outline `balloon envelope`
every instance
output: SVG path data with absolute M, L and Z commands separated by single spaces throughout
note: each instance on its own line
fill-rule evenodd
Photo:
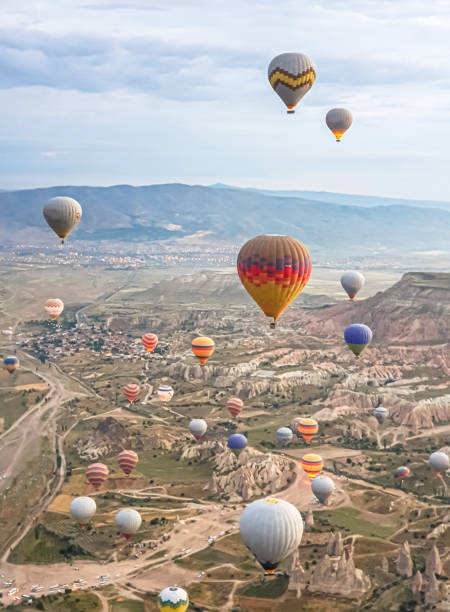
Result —
M 160 385 L 157 390 L 158 398 L 164 403 L 165 403 L 169 402 L 172 398 L 174 394 L 174 391 L 172 387 L 168 385 Z
M 185 612 L 189 605 L 189 600 L 187 592 L 178 586 L 172 586 L 165 589 L 159 593 L 157 605 L 160 612 Z
M 17 369 L 19 368 L 20 364 L 20 363 L 17 357 L 13 356 L 9 356 L 4 359 L 3 364 L 5 369 L 11 374 Z
M 64 308 L 64 304 L 61 299 L 55 298 L 49 298 L 46 302 L 44 307 L 51 319 L 55 319 L 63 312 Z
M 266 315 L 274 319 L 271 325 L 273 328 L 277 319 L 284 310 L 299 294 L 308 282 L 311 272 L 311 262 L 308 250 L 304 245 L 297 240 L 288 236 L 261 235 L 250 240 L 242 246 L 238 255 L 237 268 L 240 279 L 245 289 L 256 302 Z
M 238 398 L 234 397 L 228 399 L 226 406 L 228 410 L 232 417 L 236 418 L 241 412 L 243 408 L 244 405 L 242 400 Z
M 137 511 L 133 509 L 128 508 L 119 511 L 116 515 L 115 520 L 115 524 L 127 540 L 134 534 L 138 531 L 142 523 L 141 515 Z
M 96 503 L 92 498 L 88 497 L 78 497 L 71 501 L 70 510 L 73 517 L 81 524 L 85 524 L 95 515 L 97 507 L 96 508 Z
M 281 561 L 297 549 L 301 542 L 303 531 L 303 520 L 297 508 L 288 502 L 274 498 L 268 498 L 255 501 L 248 505 L 243 511 L 240 518 L 240 534 L 244 543 L 264 569 L 269 573 L 273 572 Z
M 381 424 L 385 422 L 389 415 L 389 410 L 381 406 L 380 406 L 376 408 L 375 409 L 373 413 L 374 416 L 377 420 L 379 424 Z
M 303 417 L 297 420 L 297 428 L 300 433 L 306 442 L 309 443 L 314 436 L 318 431 L 319 426 L 316 420 L 311 418 Z
M 228 439 L 228 448 L 233 451 L 241 451 L 246 448 L 247 444 L 247 437 L 242 434 L 236 433 L 231 435 Z
M 401 466 L 397 468 L 395 472 L 395 477 L 401 480 L 402 479 L 408 477 L 410 473 L 410 469 L 406 466 Z
M 192 419 L 189 424 L 190 431 L 197 441 L 203 437 L 207 430 L 207 423 L 202 419 Z
M 442 472 L 447 471 L 450 467 L 450 461 L 449 457 L 446 453 L 437 451 L 431 454 L 429 458 L 429 463 L 434 472 L 438 475 Z
M 316 70 L 314 65 L 310 58 L 300 53 L 284 53 L 275 57 L 270 63 L 268 69 L 268 78 L 272 87 L 286 105 L 289 113 L 294 113 L 294 108 L 297 104 L 311 88 L 314 83 L 316 76 Z
M 311 487 L 312 491 L 317 498 L 321 503 L 325 503 L 331 494 L 335 489 L 335 485 L 331 478 L 321 476 L 317 476 L 311 480 Z
M 131 403 L 133 403 L 138 396 L 140 391 L 140 386 L 134 383 L 129 383 L 123 387 L 123 392 L 127 400 Z
M 215 350 L 215 345 L 214 341 L 210 338 L 205 336 L 199 336 L 192 341 L 192 351 L 199 361 L 201 365 L 205 365 L 206 362 Z
M 360 272 L 354 271 L 349 271 L 344 273 L 341 277 L 341 283 L 343 288 L 346 292 L 352 301 L 356 295 L 365 284 L 365 278 Z
M 322 470 L 323 466 L 323 461 L 320 455 L 313 453 L 309 453 L 302 457 L 301 465 L 303 469 L 309 478 L 312 479 L 319 475 Z
M 277 435 L 277 439 L 283 446 L 287 446 L 292 439 L 293 438 L 293 434 L 291 429 L 287 427 L 282 427 L 277 430 L 276 435 Z
M 138 462 L 139 460 L 137 453 L 132 450 L 124 450 L 119 453 L 118 458 L 118 463 L 123 472 L 128 476 L 132 471 Z
M 97 489 L 107 480 L 109 474 L 109 470 L 105 464 L 101 463 L 93 463 L 87 467 L 86 472 L 87 481 Z
M 337 141 L 339 142 L 342 136 L 350 127 L 352 123 L 352 116 L 351 112 L 346 109 L 342 108 L 334 108 L 327 112 L 326 119 L 326 123 L 328 127 L 332 132 L 336 138 Z
M 144 346 L 144 347 L 148 353 L 152 353 L 156 347 L 158 343 L 158 338 L 156 334 L 150 333 L 146 333 L 142 338 L 142 342 Z
M 362 324 L 352 324 L 345 329 L 344 336 L 345 341 L 354 354 L 358 356 L 371 341 L 372 339 L 372 332 L 370 328 L 366 325 Z
M 79 203 L 74 198 L 58 196 L 50 199 L 43 207 L 43 215 L 48 224 L 64 243 L 64 240 L 79 222 L 82 215 L 82 209 Z

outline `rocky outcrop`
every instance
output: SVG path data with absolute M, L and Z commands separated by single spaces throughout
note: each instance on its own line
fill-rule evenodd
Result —
M 441 595 L 440 585 L 433 573 L 428 579 L 425 589 L 425 604 L 428 605 L 434 604 L 438 602 L 442 599 L 442 593 Z
M 404 577 L 412 577 L 413 563 L 411 557 L 409 542 L 405 540 L 402 545 L 400 549 L 398 557 L 396 566 L 398 574 Z
M 425 572 L 424 573 L 427 578 L 430 578 L 431 576 L 436 574 L 441 575 L 443 572 L 443 568 L 438 549 L 435 544 L 430 551 L 426 558 Z
M 386 556 L 383 556 L 381 559 L 380 566 L 382 571 L 386 573 L 389 573 L 389 564 L 388 560 Z
M 420 594 L 423 588 L 423 580 L 422 575 L 420 571 L 417 571 L 412 581 L 411 588 L 413 594 L 420 597 Z
M 341 532 L 337 532 L 336 534 L 330 533 L 327 545 L 327 555 L 331 557 L 341 557 L 344 551 L 344 546 Z
M 312 509 L 308 509 L 305 519 L 305 530 L 310 532 L 314 525 L 314 518 L 313 514 Z

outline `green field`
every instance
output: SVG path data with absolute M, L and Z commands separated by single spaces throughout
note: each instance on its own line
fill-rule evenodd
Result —
M 361 513 L 356 509 L 349 507 L 343 507 L 335 510 L 327 510 L 319 512 L 314 512 L 314 517 L 320 524 L 325 519 L 329 525 L 335 528 L 344 530 L 347 534 L 357 534 L 365 536 L 382 538 L 380 539 L 389 538 L 395 532 L 399 525 L 392 522 L 386 524 L 382 524 L 375 522 L 371 522 L 361 517 Z
M 254 597 L 266 599 L 275 599 L 282 596 L 288 587 L 289 581 L 288 577 L 279 575 L 279 576 L 268 577 L 244 586 L 237 591 L 239 595 L 247 597 Z
M 110 612 L 146 612 L 146 608 L 144 602 L 132 600 L 122 600 L 124 601 L 114 600 L 110 605 Z

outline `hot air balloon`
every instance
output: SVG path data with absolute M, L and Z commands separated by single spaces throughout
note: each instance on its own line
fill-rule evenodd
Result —
M 207 423 L 202 419 L 192 419 L 189 424 L 190 431 L 196 440 L 200 440 L 205 434 L 207 430 Z
M 11 337 L 13 334 L 12 330 L 8 329 L 3 329 L 2 332 L 2 334 L 6 336 Z
M 311 481 L 311 487 L 312 491 L 320 503 L 325 504 L 331 493 L 335 490 L 335 486 L 331 478 L 327 477 L 319 476 L 315 476 Z
M 146 333 L 142 338 L 142 342 L 147 352 L 148 353 L 152 353 L 155 349 L 158 343 L 158 338 L 156 334 L 150 333 Z
M 345 329 L 344 336 L 345 341 L 355 356 L 359 356 L 360 354 L 371 341 L 372 339 L 372 332 L 370 328 L 366 325 L 362 324 L 352 324 Z
M 269 81 L 272 87 L 286 105 L 288 114 L 296 113 L 294 108 L 297 104 L 311 88 L 314 83 L 316 76 L 316 70 L 313 62 L 305 55 L 298 53 L 284 53 L 275 57 L 270 63 L 268 69 L 268 75 Z
M 93 463 L 87 467 L 86 471 L 86 475 L 88 482 L 92 485 L 98 490 L 107 479 L 109 474 L 109 470 L 105 464 L 99 463 Z
M 64 304 L 61 299 L 55 298 L 46 300 L 45 309 L 48 314 L 52 320 L 57 319 L 64 309 Z
M 4 367 L 9 373 L 9 374 L 13 374 L 14 371 L 20 367 L 20 363 L 17 357 L 13 356 L 9 356 L 4 359 L 3 363 Z
M 64 240 L 79 222 L 82 215 L 82 209 L 79 203 L 71 197 L 53 197 L 43 206 L 43 214 L 46 221 L 51 228 L 62 240 L 62 244 L 64 244 Z
M 349 271 L 344 273 L 341 277 L 341 284 L 343 288 L 346 292 L 352 301 L 365 283 L 365 278 L 360 272 L 354 271 Z
M 240 279 L 245 289 L 256 302 L 267 316 L 274 319 L 270 325 L 273 329 L 278 318 L 284 310 L 298 295 L 308 282 L 311 272 L 311 262 L 309 253 L 306 247 L 296 239 L 286 236 L 261 235 L 249 240 L 240 250 L 237 261 L 237 268 Z
M 429 463 L 432 469 L 436 474 L 437 476 L 441 476 L 441 472 L 446 472 L 450 467 L 450 461 L 449 457 L 446 453 L 437 451 L 439 452 L 434 452 L 430 455 L 429 459 Z
M 174 586 L 166 588 L 159 593 L 157 604 L 160 612 L 186 612 L 189 605 L 189 600 L 187 592 L 180 587 Z
M 231 435 L 228 439 L 228 447 L 234 454 L 238 455 L 246 448 L 247 444 L 247 438 L 242 434 L 236 433 Z
M 319 454 L 310 453 L 303 456 L 301 462 L 301 466 L 309 478 L 312 479 L 319 475 L 322 470 L 323 466 L 323 461 Z
M 116 515 L 115 520 L 115 524 L 126 539 L 130 539 L 132 535 L 136 533 L 139 529 L 142 523 L 141 515 L 137 511 L 133 509 L 128 508 L 119 511 Z
M 317 421 L 311 418 L 303 417 L 297 420 L 297 428 L 300 433 L 306 442 L 310 443 L 315 434 L 317 434 L 319 427 Z
M 410 475 L 410 469 L 406 466 L 399 466 L 395 471 L 395 478 L 402 480 Z
M 160 385 L 157 390 L 158 398 L 159 398 L 161 402 L 165 403 L 169 402 L 172 398 L 174 394 L 174 391 L 172 387 L 168 385 Z
M 126 398 L 130 403 L 130 404 L 133 403 L 138 396 L 140 391 L 140 388 L 138 384 L 132 383 L 127 383 L 123 388 L 123 392 Z
M 352 123 L 352 116 L 351 112 L 346 109 L 342 108 L 334 108 L 327 112 L 326 119 L 326 123 L 328 127 L 332 132 L 336 138 L 336 142 L 340 142 L 340 139 L 345 132 L 349 129 Z
M 70 511 L 72 515 L 80 524 L 82 526 L 89 522 L 91 518 L 95 515 L 97 507 L 95 502 L 92 498 L 84 496 L 85 497 L 78 497 L 72 500 L 70 507 Z
M 139 460 L 137 453 L 132 450 L 124 450 L 119 453 L 118 458 L 118 463 L 123 472 L 128 476 L 132 471 L 138 462 Z
M 192 350 L 194 354 L 198 359 L 202 367 L 207 361 L 214 351 L 215 347 L 215 343 L 211 338 L 204 336 L 199 336 L 192 341 Z
M 235 418 L 240 414 L 242 410 L 244 405 L 242 400 L 238 398 L 234 397 L 228 399 L 226 406 L 229 412 L 233 418 Z
M 380 425 L 384 423 L 388 417 L 389 413 L 388 409 L 385 408 L 381 406 L 377 406 L 379 407 L 376 407 L 373 413 L 373 415 L 377 420 Z
M 287 427 L 282 427 L 278 429 L 276 433 L 278 442 L 283 446 L 287 446 L 293 438 L 293 434 L 291 429 Z
M 280 562 L 287 557 L 299 547 L 303 533 L 303 520 L 297 508 L 288 502 L 274 498 L 268 498 L 255 501 L 249 504 L 243 511 L 240 518 L 240 534 L 244 543 L 264 569 L 266 574 L 270 574 L 274 572 Z

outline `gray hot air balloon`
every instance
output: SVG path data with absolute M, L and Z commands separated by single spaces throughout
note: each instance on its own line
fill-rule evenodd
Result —
M 335 489 L 335 486 L 331 478 L 322 476 L 318 476 L 311 480 L 311 487 L 312 491 L 319 501 L 324 504 Z
M 347 293 L 352 301 L 356 295 L 365 284 L 365 280 L 364 276 L 360 272 L 354 271 L 349 271 L 344 273 L 341 277 L 341 282 L 342 286 Z
M 268 574 L 273 573 L 280 562 L 297 549 L 300 544 L 303 533 L 303 520 L 297 508 L 288 502 L 273 497 L 252 502 L 243 511 L 240 518 L 240 533 L 242 540 Z
M 276 433 L 278 442 L 280 442 L 282 446 L 287 446 L 293 438 L 293 434 L 292 430 L 288 427 L 282 427 L 278 429 Z
M 379 406 L 374 410 L 373 415 L 377 420 L 379 424 L 383 424 L 385 422 L 389 415 L 389 410 L 381 406 Z
M 96 508 L 96 503 L 92 498 L 88 497 L 76 497 L 71 503 L 70 507 L 70 511 L 73 517 L 82 525 L 86 524 L 95 515 L 97 507 Z
M 82 209 L 79 203 L 73 198 L 60 196 L 52 198 L 43 206 L 43 214 L 48 224 L 61 239 L 64 244 L 64 240 L 74 228 L 80 220 L 82 215 Z
M 199 440 L 203 437 L 207 430 L 207 423 L 202 419 L 192 419 L 189 424 L 190 431 L 195 438 L 195 439 Z
M 437 451 L 431 454 L 429 458 L 429 463 L 434 472 L 438 475 L 442 472 L 444 472 L 450 469 L 450 461 L 449 457 L 446 453 Z
M 352 114 L 347 109 L 341 108 L 334 108 L 327 112 L 326 119 L 326 123 L 328 127 L 336 137 L 336 141 L 340 143 L 340 139 L 345 132 L 349 129 L 352 123 Z
M 275 91 L 286 105 L 288 110 L 288 114 L 292 114 L 296 105 L 311 88 L 314 83 L 316 76 L 316 71 L 315 66 L 311 59 L 305 55 L 298 53 L 284 53 L 275 57 L 270 63 L 268 69 L 268 77 L 271 85 Z
M 119 511 L 116 515 L 115 520 L 115 524 L 126 539 L 128 539 L 134 534 L 138 531 L 141 525 L 142 521 L 141 515 L 137 511 L 133 509 L 128 508 Z

